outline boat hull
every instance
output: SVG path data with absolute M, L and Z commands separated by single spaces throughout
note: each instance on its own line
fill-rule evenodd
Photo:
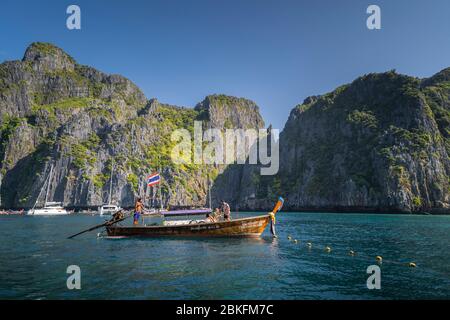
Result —
M 47 216 L 51 216 L 68 215 L 69 213 L 64 209 L 56 209 L 58 210 L 50 209 L 35 209 L 33 210 L 29 210 L 27 213 L 27 215 L 32 215 L 39 216 L 37 215 Z
M 270 220 L 270 215 L 268 215 L 237 219 L 229 221 L 223 221 L 212 223 L 201 223 L 166 226 L 115 226 L 115 225 L 106 227 L 108 236 L 117 237 L 159 237 L 163 236 L 170 237 L 259 237 L 266 227 Z
M 119 206 L 113 206 L 106 208 L 102 206 L 103 207 L 100 207 L 98 211 L 99 215 L 103 216 L 104 215 L 112 215 L 118 211 L 122 210 L 121 209 Z

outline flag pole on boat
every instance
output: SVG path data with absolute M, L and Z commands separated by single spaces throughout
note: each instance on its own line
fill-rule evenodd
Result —
M 160 198 L 160 211 L 163 211 L 164 209 L 162 194 L 162 186 L 161 184 L 158 186 Z
M 162 189 L 161 169 L 160 154 L 158 154 L 158 172 L 160 179 L 159 186 L 158 184 L 158 189 L 160 205 L 160 211 L 164 210 L 163 209 L 162 196 L 162 192 L 161 187 Z

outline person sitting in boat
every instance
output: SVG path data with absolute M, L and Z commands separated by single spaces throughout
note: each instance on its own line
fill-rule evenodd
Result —
M 226 221 L 230 221 L 231 220 L 230 205 L 223 200 L 221 201 L 222 205 L 222 211 L 224 216 L 224 220 Z
M 214 216 L 215 215 L 213 215 L 209 213 L 207 213 L 206 216 L 205 222 L 207 223 L 211 223 L 216 222 L 216 220 Z
M 215 220 L 218 221 L 220 219 L 221 213 L 221 212 L 219 208 L 215 208 L 214 213 L 213 215 Z
M 139 224 L 139 220 L 144 208 L 141 198 L 138 198 L 135 204 L 135 210 L 133 218 L 134 219 L 133 223 L 134 225 L 138 225 Z

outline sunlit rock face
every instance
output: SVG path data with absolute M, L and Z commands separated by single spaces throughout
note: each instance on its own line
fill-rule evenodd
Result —
M 0 168 L 2 175 L 2 204 L 6 207 L 30 207 L 35 203 L 48 176 L 50 165 L 54 165 L 54 173 L 50 182 L 50 198 L 70 206 L 83 207 L 100 205 L 107 200 L 110 176 L 113 182 L 112 200 L 123 206 L 131 206 L 138 195 L 152 198 L 154 190 L 146 190 L 145 179 L 147 174 L 158 170 L 162 174 L 161 195 L 164 206 L 208 206 L 208 186 L 211 185 L 213 207 L 223 198 L 238 210 L 270 210 L 278 196 L 284 196 L 286 210 L 378 211 L 423 212 L 439 213 L 449 212 L 450 90 L 450 69 L 446 69 L 427 79 L 419 79 L 391 72 L 366 75 L 325 95 L 310 97 L 292 110 L 286 125 L 279 138 L 280 152 L 280 170 L 275 176 L 261 176 L 259 165 L 221 165 L 175 164 L 170 157 L 175 142 L 170 139 L 174 130 L 182 128 L 193 131 L 194 121 L 203 121 L 203 128 L 234 129 L 260 129 L 265 127 L 257 105 L 251 100 L 223 95 L 209 95 L 192 109 L 160 103 L 156 98 L 148 100 L 139 88 L 129 80 L 119 75 L 109 75 L 90 67 L 80 65 L 64 51 L 49 43 L 32 43 L 21 61 L 10 61 L 0 64 Z
M 436 212 L 449 212 L 449 182 L 450 164 L 448 154 L 450 150 L 449 130 L 450 118 L 450 92 L 449 71 L 445 70 L 430 78 L 422 80 L 398 74 L 393 71 L 380 74 L 369 74 L 324 96 L 308 98 L 293 110 L 280 139 L 281 167 L 277 179 L 281 182 L 279 192 L 286 195 L 286 206 L 292 209 L 321 209 L 353 211 L 392 211 L 411 212 L 415 211 Z
M 57 201 L 63 201 L 66 206 L 87 207 L 100 205 L 107 200 L 111 173 L 113 182 L 112 195 L 113 201 L 123 206 L 131 206 L 137 196 L 148 195 L 147 200 L 153 196 L 153 190 L 146 191 L 145 178 L 150 172 L 160 171 L 162 175 L 161 196 L 164 205 L 203 206 L 207 204 L 208 179 L 214 182 L 227 166 L 176 165 L 170 159 L 173 143 L 170 138 L 173 131 L 179 128 L 192 129 L 196 119 L 220 128 L 261 128 L 264 124 L 254 101 L 222 95 L 207 96 L 196 108 L 185 108 L 161 103 L 154 99 L 148 100 L 139 88 L 129 80 L 119 75 L 109 75 L 87 66 L 80 65 L 60 48 L 48 43 L 33 43 L 28 47 L 22 61 L 3 62 L 0 66 L 0 167 L 3 178 L 2 191 L 2 204 L 6 207 L 29 207 L 34 204 L 48 176 L 50 165 L 54 166 L 54 173 L 50 182 L 50 198 Z M 239 192 L 239 180 L 234 187 L 224 186 L 227 191 Z M 213 198 L 217 201 L 216 193 L 224 193 L 222 189 L 215 188 Z M 241 172 L 242 168 L 231 169 Z M 40 202 L 44 201 L 41 193 Z M 154 198 L 160 198 L 158 193 Z

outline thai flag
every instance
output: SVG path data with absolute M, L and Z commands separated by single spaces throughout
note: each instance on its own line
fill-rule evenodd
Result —
M 148 186 L 152 186 L 160 183 L 160 177 L 159 173 L 155 173 L 150 175 L 147 177 Z

